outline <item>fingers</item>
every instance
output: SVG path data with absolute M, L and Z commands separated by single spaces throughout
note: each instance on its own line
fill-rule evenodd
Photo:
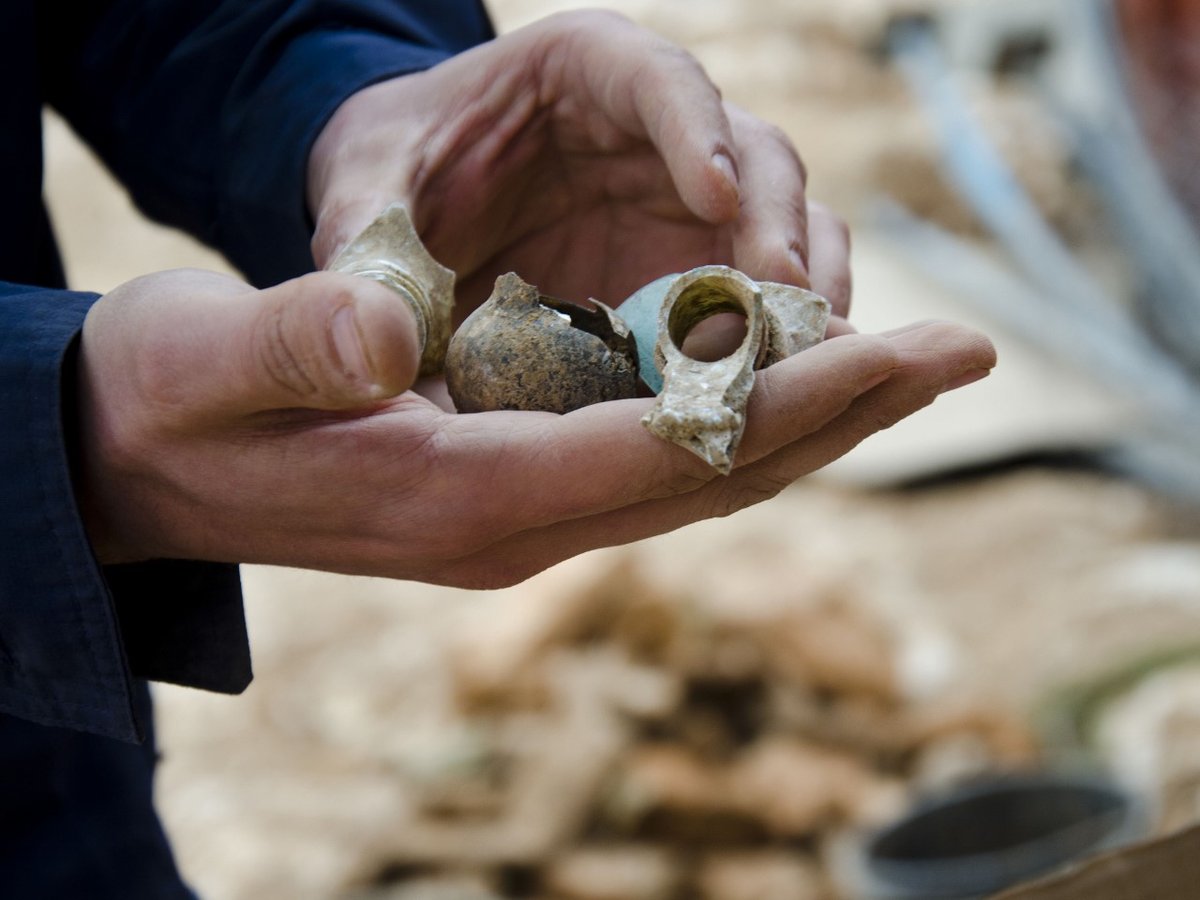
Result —
M 804 166 L 787 136 L 780 130 L 730 104 L 728 108 L 734 132 L 742 176 L 741 212 L 734 230 L 734 265 L 756 280 L 809 286 L 808 258 L 809 248 Z
M 391 290 L 366 278 L 321 272 L 299 278 L 259 293 L 253 328 L 245 334 L 245 350 L 249 373 L 245 402 L 262 411 L 292 405 L 315 409 L 349 409 L 407 391 L 416 378 L 421 350 L 415 316 L 411 308 Z
M 562 416 L 526 413 L 492 413 L 453 417 L 440 434 L 440 446 L 465 448 L 461 455 L 443 457 L 442 466 L 478 479 L 484 489 L 471 497 L 470 515 L 481 525 L 477 536 L 481 547 L 515 532 L 587 516 L 655 498 L 694 491 L 717 477 L 715 470 L 683 448 L 655 439 L 638 421 L 651 405 L 651 400 L 630 400 L 593 405 Z M 855 398 L 888 376 L 898 362 L 889 342 L 877 337 L 856 335 L 819 345 L 790 363 L 781 363 L 764 373 L 750 412 L 750 421 L 738 461 L 753 461 L 816 431 L 847 408 Z M 482 457 L 488 467 L 485 475 L 477 461 Z
M 782 131 L 730 105 L 730 117 L 737 143 L 742 175 L 742 209 L 734 231 L 734 265 L 757 280 L 780 282 L 808 287 L 831 302 L 834 316 L 843 319 L 848 315 L 851 294 L 850 237 L 845 223 L 825 206 L 806 200 L 806 170 L 790 140 Z
M 539 26 L 546 37 L 547 70 L 557 77 L 548 79 L 548 90 L 559 97 L 578 97 L 582 103 L 591 103 L 625 133 L 647 138 L 659 152 L 684 203 L 701 220 L 715 224 L 731 221 L 739 212 L 739 176 L 733 133 L 718 91 L 699 63 L 681 48 L 614 13 L 593 11 L 551 17 Z
M 277 409 L 343 410 L 367 406 L 406 390 L 415 379 L 420 352 L 414 315 L 407 305 L 388 289 L 368 279 L 330 273 L 314 273 L 262 291 L 219 296 L 181 296 L 171 309 L 178 322 L 170 328 L 177 334 L 153 363 L 148 384 L 153 395 L 173 407 L 193 425 Z
M 812 290 L 831 302 L 833 316 L 844 319 L 848 316 L 851 303 L 852 282 L 850 264 L 850 233 L 846 223 L 822 204 L 810 202 L 807 209 L 808 241 L 808 272 Z
M 972 329 L 945 322 L 928 322 L 893 334 L 889 339 L 898 352 L 900 361 L 896 371 L 888 381 L 860 398 L 809 440 L 765 459 L 756 472 L 788 483 L 841 457 L 871 435 L 886 429 L 932 403 L 938 395 L 984 377 L 995 365 L 995 351 L 989 339 Z
M 801 357 L 781 363 L 760 374 L 764 383 L 756 384 L 756 394 L 765 386 L 768 390 L 751 410 L 744 449 L 749 448 L 745 461 L 739 452 L 740 465 L 728 478 L 712 479 L 688 493 L 651 499 L 606 512 L 516 534 L 462 558 L 449 569 L 456 584 L 493 587 L 519 581 L 566 558 L 596 547 L 622 544 L 669 531 L 702 519 L 725 515 L 770 498 L 797 479 L 840 457 L 866 438 L 930 404 L 937 395 L 968 378 L 980 378 L 995 362 L 994 351 L 987 339 L 972 330 L 944 323 L 931 323 L 889 340 L 897 354 L 895 370 L 884 381 L 858 395 L 821 427 L 771 452 L 765 416 L 795 414 L 771 392 L 789 394 L 788 383 L 797 375 L 782 368 Z M 798 397 L 790 401 L 794 406 L 804 402 Z
M 717 89 L 694 58 L 665 41 L 657 54 L 646 59 L 643 77 L 633 80 L 634 104 L 653 144 L 660 153 L 685 205 L 701 220 L 714 224 L 730 221 L 738 214 L 741 174 L 737 159 L 734 137 Z

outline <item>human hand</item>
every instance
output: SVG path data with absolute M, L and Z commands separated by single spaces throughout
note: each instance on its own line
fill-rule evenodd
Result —
M 407 306 L 380 284 L 351 276 L 320 272 L 259 292 L 230 277 L 181 269 L 134 279 L 99 300 L 85 320 L 78 369 L 80 457 L 77 492 L 96 555 L 104 563 L 161 557 L 278 564 L 475 587 L 509 585 L 578 552 L 653 535 L 766 500 L 797 478 L 837 458 L 864 438 L 931 402 L 940 391 L 983 375 L 995 360 L 986 338 L 956 325 L 929 323 L 884 336 L 839 336 L 759 373 L 735 470 L 724 477 L 682 448 L 659 441 L 638 424 L 653 401 L 638 399 L 599 404 L 561 416 L 533 411 L 448 415 L 410 390 L 418 359 L 415 323 Z
M 833 302 L 835 316 L 845 316 L 849 305 L 848 236 L 839 219 L 805 200 L 805 169 L 785 134 L 722 100 L 698 63 L 680 48 L 611 12 L 559 14 L 457 56 L 431 69 L 369 87 L 345 102 L 318 138 L 309 160 L 308 201 L 317 225 L 312 250 L 321 267 L 386 205 L 398 200 L 408 204 L 424 242 L 437 259 L 457 272 L 461 315 L 487 296 L 497 275 L 512 270 L 547 294 L 577 301 L 593 297 L 614 305 L 660 275 L 715 263 L 730 264 L 756 279 L 810 286 Z

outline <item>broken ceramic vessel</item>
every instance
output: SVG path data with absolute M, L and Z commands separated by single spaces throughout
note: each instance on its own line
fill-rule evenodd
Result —
M 641 421 L 655 435 L 689 449 L 725 475 L 729 473 L 745 427 L 746 409 L 756 369 L 761 369 L 822 341 L 831 305 L 821 296 L 797 287 L 767 282 L 757 283 L 735 269 L 717 264 L 658 279 L 632 295 L 618 310 L 637 339 L 642 380 L 659 396 L 655 406 Z M 735 351 L 720 359 L 705 362 L 687 355 L 682 348 L 687 335 L 701 322 L 720 313 L 739 313 L 746 318 L 745 336 Z
M 408 303 L 415 315 L 422 354 L 419 372 L 423 376 L 441 373 L 451 334 L 455 276 L 453 271 L 440 265 L 429 253 L 420 240 L 407 209 L 403 204 L 396 203 L 389 206 L 339 253 L 329 266 L 329 270 L 371 278 L 389 287 Z
M 638 363 L 634 341 L 626 324 L 605 305 L 594 300 L 589 308 L 546 296 L 511 272 L 498 278 L 492 295 L 466 319 L 450 341 L 445 368 L 447 387 L 458 412 L 477 412 L 495 410 L 536 410 L 564 413 L 599 402 L 636 396 Z

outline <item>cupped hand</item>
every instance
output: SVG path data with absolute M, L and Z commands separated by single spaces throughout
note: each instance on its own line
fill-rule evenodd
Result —
M 846 452 L 860 440 L 928 404 L 942 391 L 981 376 L 995 363 L 990 343 L 973 331 L 949 324 L 925 324 L 883 336 L 849 335 L 835 338 L 759 373 L 736 468 L 725 478 L 683 449 L 654 438 L 638 423 L 653 401 L 639 399 L 600 404 L 562 416 L 527 411 L 448 415 L 410 390 L 419 357 L 413 315 L 389 290 L 367 279 L 320 272 L 260 292 L 224 275 L 182 270 L 140 277 L 98 300 L 85 321 L 78 370 L 80 457 L 77 488 L 89 535 L 102 563 L 161 557 L 278 564 L 477 587 L 510 584 L 586 549 L 631 541 L 754 504 Z
M 845 316 L 849 302 L 848 236 L 839 219 L 805 199 L 805 167 L 784 133 L 723 101 L 699 64 L 679 47 L 611 12 L 559 14 L 461 54 L 432 69 L 371 86 L 346 101 L 322 132 L 309 159 L 308 200 L 317 226 L 312 249 L 320 267 L 390 202 L 407 202 L 430 252 L 458 274 L 461 314 L 488 295 L 496 275 L 513 270 L 545 293 L 576 301 L 594 297 L 614 305 L 660 275 L 715 263 L 734 265 L 754 278 L 809 286 L 832 301 L 836 316 Z

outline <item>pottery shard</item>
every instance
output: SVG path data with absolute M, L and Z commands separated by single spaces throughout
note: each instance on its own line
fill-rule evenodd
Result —
M 454 298 L 455 273 L 437 263 L 423 245 L 405 206 L 397 203 L 389 206 L 342 250 L 329 265 L 330 270 L 370 278 L 390 288 L 409 305 L 415 316 L 421 349 L 420 375 L 429 376 L 441 373 L 451 333 Z
M 668 851 L 654 846 L 626 844 L 609 846 L 582 847 L 564 854 L 551 862 L 544 870 L 544 885 L 552 896 L 561 900 L 671 900 L 676 894 L 683 875 L 680 864 Z
M 450 341 L 446 359 L 446 383 L 457 410 L 466 413 L 499 410 L 520 410 L 564 413 L 600 402 L 636 396 L 638 360 L 635 342 L 624 322 L 598 300 L 588 308 L 546 296 L 511 272 L 498 278 L 492 295 L 463 322 Z
M 642 422 L 656 436 L 691 450 L 723 474 L 729 474 L 744 428 L 748 398 L 754 382 L 754 370 L 770 365 L 822 341 L 831 305 L 817 294 L 792 286 L 767 282 L 757 284 L 740 271 L 723 265 L 710 265 L 658 279 L 636 291 L 619 308 L 637 339 L 642 380 L 659 398 L 654 408 Z M 739 347 L 719 358 L 696 359 L 682 349 L 693 328 L 713 316 L 730 313 L 745 317 L 745 332 Z
M 766 332 L 761 292 L 756 284 L 741 273 L 720 265 L 697 268 L 676 278 L 667 290 L 660 310 L 655 358 L 664 381 L 655 406 L 642 420 L 645 427 L 657 436 L 694 452 L 724 475 L 729 473 L 745 427 L 746 408 Z M 690 328 L 710 315 L 724 311 L 739 312 L 746 316 L 746 333 L 741 345 L 733 353 L 714 361 L 697 360 L 685 354 L 681 348 Z
M 764 368 L 814 346 L 823 340 L 831 311 L 831 305 L 828 300 L 812 292 L 795 286 L 769 282 L 759 282 L 767 323 L 767 344 L 761 365 Z

